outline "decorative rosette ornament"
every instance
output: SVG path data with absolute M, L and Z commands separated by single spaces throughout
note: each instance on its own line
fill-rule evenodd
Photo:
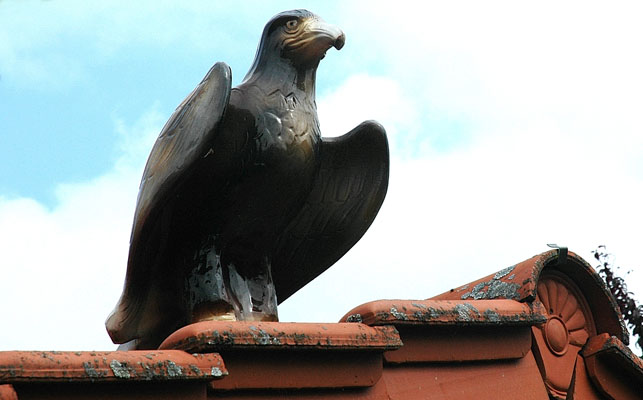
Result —
M 565 275 L 557 271 L 545 270 L 540 277 L 537 289 L 537 298 L 543 305 L 547 312 L 547 322 L 532 329 L 536 346 L 534 346 L 536 358 L 543 374 L 548 391 L 554 398 L 565 399 L 571 383 L 578 353 L 590 337 L 596 335 L 592 317 L 585 299 L 574 282 Z

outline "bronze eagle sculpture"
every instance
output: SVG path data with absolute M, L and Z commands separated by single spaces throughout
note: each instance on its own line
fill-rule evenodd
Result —
M 376 122 L 366 121 L 341 137 L 322 139 L 316 111 L 315 94 L 316 69 L 329 48 L 342 48 L 345 38 L 343 32 L 305 9 L 280 13 L 272 18 L 264 29 L 254 62 L 242 83 L 231 89 L 231 69 L 224 63 L 215 64 L 202 81 L 177 108 L 163 128 L 149 156 L 140 185 L 132 231 L 125 284 L 120 300 L 106 322 L 107 331 L 115 343 L 127 343 L 125 348 L 152 349 L 176 329 L 193 322 L 211 319 L 228 320 L 277 320 L 277 305 L 331 266 L 359 240 L 374 220 L 387 192 L 389 164 L 388 144 L 384 128 Z

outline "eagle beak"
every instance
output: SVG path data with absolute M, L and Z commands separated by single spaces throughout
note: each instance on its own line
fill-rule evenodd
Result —
M 342 30 L 335 26 L 327 23 L 320 19 L 315 18 L 309 23 L 308 30 L 317 36 L 321 41 L 325 42 L 328 46 L 328 48 L 335 47 L 338 51 L 344 46 L 345 42 L 345 35 Z
M 337 38 L 334 43 L 334 47 L 338 50 L 339 50 L 344 46 L 345 42 L 345 35 L 344 33 L 340 31 L 341 33 Z

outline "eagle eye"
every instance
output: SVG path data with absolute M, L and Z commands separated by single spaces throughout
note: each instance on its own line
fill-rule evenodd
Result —
M 285 25 L 286 26 L 286 30 L 290 32 L 294 31 L 297 27 L 298 25 L 298 21 L 297 19 L 293 19 L 288 21 L 287 21 Z

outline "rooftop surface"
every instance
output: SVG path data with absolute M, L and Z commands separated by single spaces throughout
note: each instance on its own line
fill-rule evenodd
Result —
M 627 348 L 628 334 L 615 301 L 593 268 L 577 255 L 559 249 L 544 253 L 429 299 L 373 301 L 351 309 L 338 323 L 303 323 L 207 321 L 186 326 L 173 333 L 155 351 L 73 352 L 0 352 L 0 399 L 205 399 L 209 398 L 398 399 L 640 399 L 638 388 L 643 387 L 643 361 Z

